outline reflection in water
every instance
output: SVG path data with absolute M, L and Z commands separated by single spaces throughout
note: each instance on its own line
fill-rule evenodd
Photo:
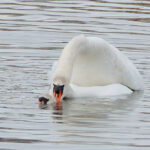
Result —
M 109 98 L 93 99 L 67 99 L 63 101 L 61 109 L 56 109 L 56 107 L 51 107 L 48 109 L 52 110 L 50 117 L 55 127 L 57 123 L 57 125 L 61 127 L 54 130 L 59 133 L 59 137 L 65 138 L 67 143 L 73 144 L 74 143 L 84 145 L 82 144 L 91 145 L 96 145 L 102 143 L 104 144 L 108 139 L 112 140 L 115 145 L 118 143 L 115 139 L 119 139 L 123 146 L 124 145 L 121 141 L 125 138 L 130 135 L 133 130 L 137 133 L 138 128 L 136 129 L 133 128 L 133 122 L 138 124 L 138 120 L 136 118 L 136 109 L 138 106 L 143 95 L 143 92 L 133 92 L 133 94 L 126 96 L 122 96 Z M 120 138 L 120 133 L 127 135 Z M 112 145 L 112 143 L 108 141 L 107 145 Z M 61 140 L 60 143 L 64 143 Z M 109 134 L 111 130 L 111 135 Z
M 63 115 L 63 106 L 61 105 L 57 105 L 53 104 L 52 109 L 53 109 L 52 114 L 53 115 L 49 116 L 53 118 L 55 122 L 60 123 L 62 123 Z
M 53 106 L 53 109 L 56 110 L 61 111 L 63 109 L 62 104 L 57 105 L 59 104 L 57 104 Z
M 137 108 L 137 106 L 143 94 L 143 92 L 141 91 L 136 91 L 131 94 L 132 95 L 120 96 L 111 98 L 105 99 L 107 98 L 95 99 L 90 99 L 92 98 L 86 99 L 65 99 L 65 101 L 63 101 L 62 105 L 58 107 L 57 105 L 53 106 L 52 108 L 53 110 L 51 118 L 52 117 L 53 118 L 55 122 L 59 121 L 60 124 L 60 119 L 65 123 L 66 121 L 72 123 L 76 123 L 76 126 L 84 124 L 84 121 L 87 120 L 86 125 L 91 124 L 91 121 L 96 120 L 101 120 L 105 121 L 108 119 L 112 119 L 108 117 L 114 113 L 118 112 L 118 116 L 121 110 L 121 112 L 129 113 L 134 111 L 134 108 Z

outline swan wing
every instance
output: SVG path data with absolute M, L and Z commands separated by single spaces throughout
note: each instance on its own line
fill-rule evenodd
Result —
M 143 82 L 139 73 L 135 67 L 126 56 L 122 54 L 119 50 L 104 40 L 100 38 L 92 37 L 84 37 L 84 42 L 81 42 L 82 39 L 83 41 L 83 37 L 79 37 L 75 42 L 77 43 L 78 39 L 80 41 L 82 49 L 78 53 L 74 62 L 72 74 L 71 83 L 80 86 L 104 86 L 110 84 L 119 83 L 124 85 L 134 90 L 139 90 L 143 89 Z

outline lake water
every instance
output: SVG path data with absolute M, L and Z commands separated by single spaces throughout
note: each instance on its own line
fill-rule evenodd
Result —
M 65 150 L 80 149 L 93 150 L 97 149 L 108 150 L 150 150 L 150 1 L 148 0 L 93 0 L 15 0 L 0 0 L 0 96 L 0 150 L 40 150 L 61 149 Z M 54 106 L 50 106 L 45 109 L 40 109 L 38 105 L 38 96 L 42 93 L 46 93 L 50 87 L 47 78 L 47 73 L 51 68 L 53 62 L 58 59 L 62 49 L 67 42 L 74 36 L 79 34 L 83 34 L 87 36 L 94 36 L 101 37 L 108 41 L 117 47 L 134 62 L 144 79 L 145 85 L 144 94 L 136 92 L 127 97 L 116 97 L 100 99 L 77 99 L 64 101 L 62 107 L 58 108 Z

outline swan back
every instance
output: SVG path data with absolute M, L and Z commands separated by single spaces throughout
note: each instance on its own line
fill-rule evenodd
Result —
M 130 88 L 134 90 L 139 90 L 143 89 L 143 82 L 141 77 L 139 73 L 135 67 L 126 56 L 122 54 L 119 50 L 104 40 L 100 38 L 92 37 L 88 37 L 86 41 L 85 51 L 80 52 L 74 63 L 72 76 L 71 81 L 73 84 L 81 86 L 91 86 L 106 85 L 110 84 L 119 83 L 125 85 Z

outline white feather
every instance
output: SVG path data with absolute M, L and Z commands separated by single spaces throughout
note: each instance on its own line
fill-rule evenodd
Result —
M 56 63 L 52 70 L 54 70 L 52 77 L 52 82 L 54 82 L 54 78 L 60 79 L 63 77 L 66 82 L 66 89 L 64 93 L 64 97 L 68 95 L 73 97 L 76 95 L 77 97 L 92 96 L 98 96 L 107 95 L 111 95 L 130 94 L 132 91 L 129 89 L 136 90 L 143 90 L 143 82 L 141 77 L 138 71 L 135 67 L 129 60 L 126 56 L 125 56 L 116 48 L 104 40 L 100 38 L 94 37 L 87 37 L 80 35 L 71 40 L 65 47 L 61 55 L 57 67 Z M 99 94 L 96 93 L 101 93 Z
M 48 71 L 47 75 L 48 77 L 48 82 L 51 83 L 53 77 L 53 73 L 54 73 L 57 67 L 58 61 L 54 61 L 52 65 L 52 69 Z
M 69 93 L 71 94 L 67 96 L 70 97 L 75 98 L 86 97 L 84 98 L 93 97 L 105 97 L 122 95 L 131 94 L 132 92 L 132 90 L 131 90 L 125 86 L 120 84 L 113 84 L 105 86 L 99 86 L 85 87 L 81 87 L 71 84 L 72 93 Z

